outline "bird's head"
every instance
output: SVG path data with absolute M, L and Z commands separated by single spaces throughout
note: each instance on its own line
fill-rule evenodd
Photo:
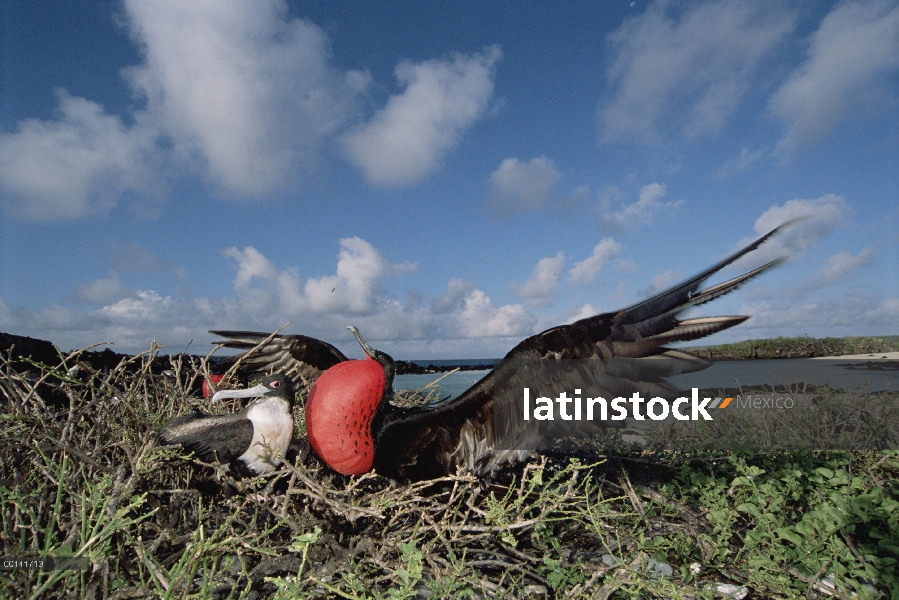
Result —
M 256 398 L 270 398 L 279 397 L 285 399 L 291 407 L 293 405 L 295 393 L 290 379 L 280 374 L 274 374 L 265 378 L 257 385 L 246 389 L 228 390 L 223 390 L 216 392 L 212 399 L 212 403 L 216 403 L 221 400 L 227 398 L 243 398 L 247 397 Z
M 369 359 L 377 361 L 383 367 L 385 374 L 386 384 L 384 396 L 388 398 L 393 396 L 393 390 L 392 386 L 396 370 L 396 364 L 393 358 L 389 355 L 381 351 L 372 348 L 362 337 L 358 329 L 354 326 L 348 326 L 347 329 L 351 331 Z

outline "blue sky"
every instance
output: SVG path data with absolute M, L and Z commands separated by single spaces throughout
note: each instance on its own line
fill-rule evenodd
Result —
M 207 352 L 211 329 L 284 330 L 321 337 L 355 356 L 361 354 L 344 327 L 354 323 L 372 344 L 400 358 L 498 357 L 526 336 L 560 323 L 630 305 L 694 273 L 785 220 L 808 217 L 736 267 L 746 269 L 779 255 L 788 263 L 695 314 L 747 314 L 753 318 L 709 342 L 776 336 L 899 335 L 899 2 L 515 2 L 222 2 L 138 1 L 78 3 L 13 1 L 2 6 L 2 73 L 0 83 L 0 331 L 48 339 L 65 349 L 106 341 L 124 353 L 145 350 L 154 338 L 169 351 Z

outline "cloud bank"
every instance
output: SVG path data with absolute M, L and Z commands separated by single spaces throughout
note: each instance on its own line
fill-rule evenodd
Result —
M 843 2 L 827 15 L 811 39 L 806 61 L 792 72 L 788 79 L 772 96 L 769 103 L 771 112 L 785 124 L 787 131 L 775 151 L 783 157 L 822 138 L 833 130 L 840 122 L 860 113 L 895 104 L 896 98 L 890 96 L 889 80 L 899 72 L 899 7 L 894 2 Z
M 558 282 L 565 269 L 565 255 L 561 251 L 553 257 L 544 258 L 538 261 L 528 279 L 522 284 L 515 287 L 515 293 L 520 297 L 534 306 L 547 306 L 551 304 L 558 290 Z
M 146 349 L 151 338 L 167 344 L 167 351 L 180 352 L 194 339 L 203 344 L 192 352 L 206 352 L 207 329 L 243 329 L 272 331 L 291 321 L 291 330 L 335 342 L 350 342 L 345 326 L 352 323 L 387 351 L 403 352 L 401 356 L 501 356 L 523 338 L 550 327 L 600 313 L 597 295 L 617 306 L 629 286 L 625 282 L 589 293 L 593 303 L 570 302 L 580 297 L 575 291 L 595 284 L 604 267 L 621 262 L 622 245 L 608 237 L 598 243 L 589 255 L 568 268 L 563 252 L 538 260 L 526 282 L 511 286 L 524 303 L 497 303 L 471 280 L 453 278 L 434 296 L 418 292 L 399 299 L 392 290 L 396 281 L 419 266 L 409 262 L 396 262 L 369 242 L 357 237 L 340 239 L 335 273 L 303 277 L 295 267 L 281 266 L 251 246 L 226 248 L 221 255 L 234 266 L 231 294 L 223 297 L 192 297 L 127 286 L 116 272 L 75 287 L 71 297 L 93 307 L 85 310 L 56 305 L 37 311 L 10 305 L 0 298 L 0 330 L 46 338 L 66 349 L 101 341 L 115 342 L 117 350 L 134 352 Z M 896 323 L 897 298 L 845 288 L 844 281 L 863 268 L 876 267 L 881 256 L 873 245 L 854 253 L 841 251 L 819 260 L 817 270 L 792 278 L 769 293 L 742 296 L 749 301 L 732 314 L 748 314 L 754 318 L 735 335 L 795 335 L 820 326 L 867 328 L 866 332 L 892 327 Z M 757 260 L 796 254 L 814 246 L 852 213 L 850 206 L 839 196 L 823 196 L 814 200 L 797 199 L 769 208 L 755 225 L 762 232 L 780 218 L 814 214 L 760 249 L 774 248 L 778 255 Z M 678 269 L 669 269 L 654 275 L 634 299 L 640 301 L 685 278 Z M 144 257 L 142 269 L 179 271 L 178 267 L 166 266 L 139 247 L 124 246 L 116 251 Z M 556 307 L 562 292 L 569 298 Z M 765 289 L 777 279 L 765 278 Z
M 628 19 L 606 40 L 615 56 L 607 75 L 613 87 L 611 98 L 600 103 L 597 113 L 602 137 L 607 140 L 629 140 L 656 141 L 663 122 L 673 122 L 671 126 L 687 138 L 718 133 L 750 90 L 751 79 L 762 63 L 794 29 L 796 17 L 786 10 L 771 9 L 769 4 L 726 1 L 692 4 L 680 13 L 672 3 L 653 2 L 642 15 Z
M 541 156 L 524 163 L 515 157 L 503 160 L 497 170 L 492 173 L 489 179 L 489 192 L 486 202 L 487 209 L 496 217 L 508 217 L 533 212 L 542 208 L 551 201 L 553 189 L 562 175 L 552 160 L 545 156 Z
M 51 219 L 58 220 L 79 218 L 110 210 L 125 192 L 148 193 L 161 183 L 159 175 L 154 169 L 155 133 L 151 128 L 142 125 L 126 126 L 119 117 L 105 114 L 101 105 L 82 98 L 73 97 L 63 90 L 58 90 L 59 118 L 53 121 L 24 120 L 16 133 L 0 133 L 0 189 L 7 198 L 7 208 L 21 217 L 37 220 Z
M 486 110 L 493 95 L 493 77 L 502 52 L 494 45 L 477 54 L 420 62 L 401 61 L 395 73 L 405 91 L 392 97 L 367 123 L 363 123 L 363 100 L 372 83 L 368 72 L 336 68 L 325 31 L 309 21 L 291 17 L 281 0 L 264 0 L 252 4 L 231 0 L 216 3 L 125 0 L 125 23 L 144 60 L 122 73 L 136 100 L 128 119 L 106 113 L 100 104 L 59 91 L 58 116 L 49 120 L 25 119 L 14 132 L 0 134 L 0 198 L 9 212 L 30 220 L 66 220 L 106 214 L 127 197 L 137 213 L 153 214 L 168 188 L 183 178 L 198 176 L 219 196 L 242 200 L 267 198 L 278 192 L 301 190 L 321 167 L 328 146 L 342 143 L 350 160 L 361 168 L 372 185 L 410 186 L 429 176 Z
M 608 237 L 601 240 L 594 248 L 591 256 L 575 264 L 569 273 L 571 283 L 577 286 L 586 287 L 593 284 L 603 267 L 620 255 L 622 249 L 620 244 L 616 242 L 613 238 Z
M 611 201 L 607 200 L 601 203 L 598 224 L 602 227 L 617 232 L 633 232 L 651 224 L 657 215 L 663 211 L 676 208 L 682 205 L 684 201 L 664 202 L 659 201 L 666 195 L 667 191 L 665 184 L 656 182 L 641 187 L 637 202 L 626 205 L 617 210 L 613 210 Z

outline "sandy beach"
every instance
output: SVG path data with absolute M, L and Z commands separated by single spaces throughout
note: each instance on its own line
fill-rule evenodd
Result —
M 863 354 L 817 357 L 811 360 L 831 360 L 835 359 L 844 360 L 869 360 L 873 361 L 878 360 L 899 360 L 899 352 L 887 352 L 883 353 Z

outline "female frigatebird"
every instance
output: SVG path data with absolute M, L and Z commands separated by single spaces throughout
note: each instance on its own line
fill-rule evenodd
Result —
M 246 357 L 252 369 L 278 368 L 294 374 L 300 384 L 307 384 L 313 375 L 327 369 L 312 385 L 306 407 L 307 429 L 310 443 L 325 463 L 342 474 L 361 474 L 374 468 L 378 473 L 399 480 L 419 480 L 454 472 L 460 465 L 480 477 L 495 472 L 504 464 L 521 461 L 530 453 L 518 444 L 496 447 L 494 434 L 501 429 L 514 436 L 545 435 L 554 422 L 546 421 L 527 430 L 514 423 L 494 423 L 494 384 L 499 376 L 493 370 L 456 399 L 434 405 L 404 409 L 390 403 L 394 366 L 392 358 L 367 346 L 355 328 L 351 328 L 368 357 L 363 360 L 347 361 L 333 346 L 305 336 L 276 335 L 262 350 L 262 355 Z M 706 279 L 764 243 L 786 223 L 692 278 L 630 308 L 582 319 L 571 324 L 555 327 L 521 341 L 503 360 L 519 359 L 557 360 L 564 359 L 636 359 L 645 365 L 659 365 L 661 357 L 671 362 L 663 376 L 705 368 L 708 363 L 685 353 L 665 348 L 664 344 L 698 339 L 744 322 L 747 316 L 706 317 L 677 320 L 677 316 L 687 309 L 720 297 L 780 262 L 780 258 L 744 274 L 703 290 L 698 290 Z M 222 345 L 243 348 L 261 343 L 270 336 L 260 332 L 211 332 L 235 338 Z M 602 376 L 606 389 L 646 382 L 625 381 L 626 376 L 609 370 Z M 590 421 L 583 421 L 566 432 L 584 436 L 602 430 Z M 328 361 L 337 361 L 329 368 Z
M 293 435 L 294 425 L 293 413 L 294 389 L 290 379 L 279 373 L 265 378 L 261 383 L 248 389 L 219 391 L 212 398 L 213 404 L 224 398 L 256 398 L 243 409 L 233 414 L 216 415 L 200 412 L 176 418 L 159 430 L 158 439 L 161 445 L 181 444 L 187 451 L 194 451 L 198 458 L 206 462 L 215 462 L 227 466 L 245 467 L 252 473 L 263 474 L 278 466 L 286 455 Z

